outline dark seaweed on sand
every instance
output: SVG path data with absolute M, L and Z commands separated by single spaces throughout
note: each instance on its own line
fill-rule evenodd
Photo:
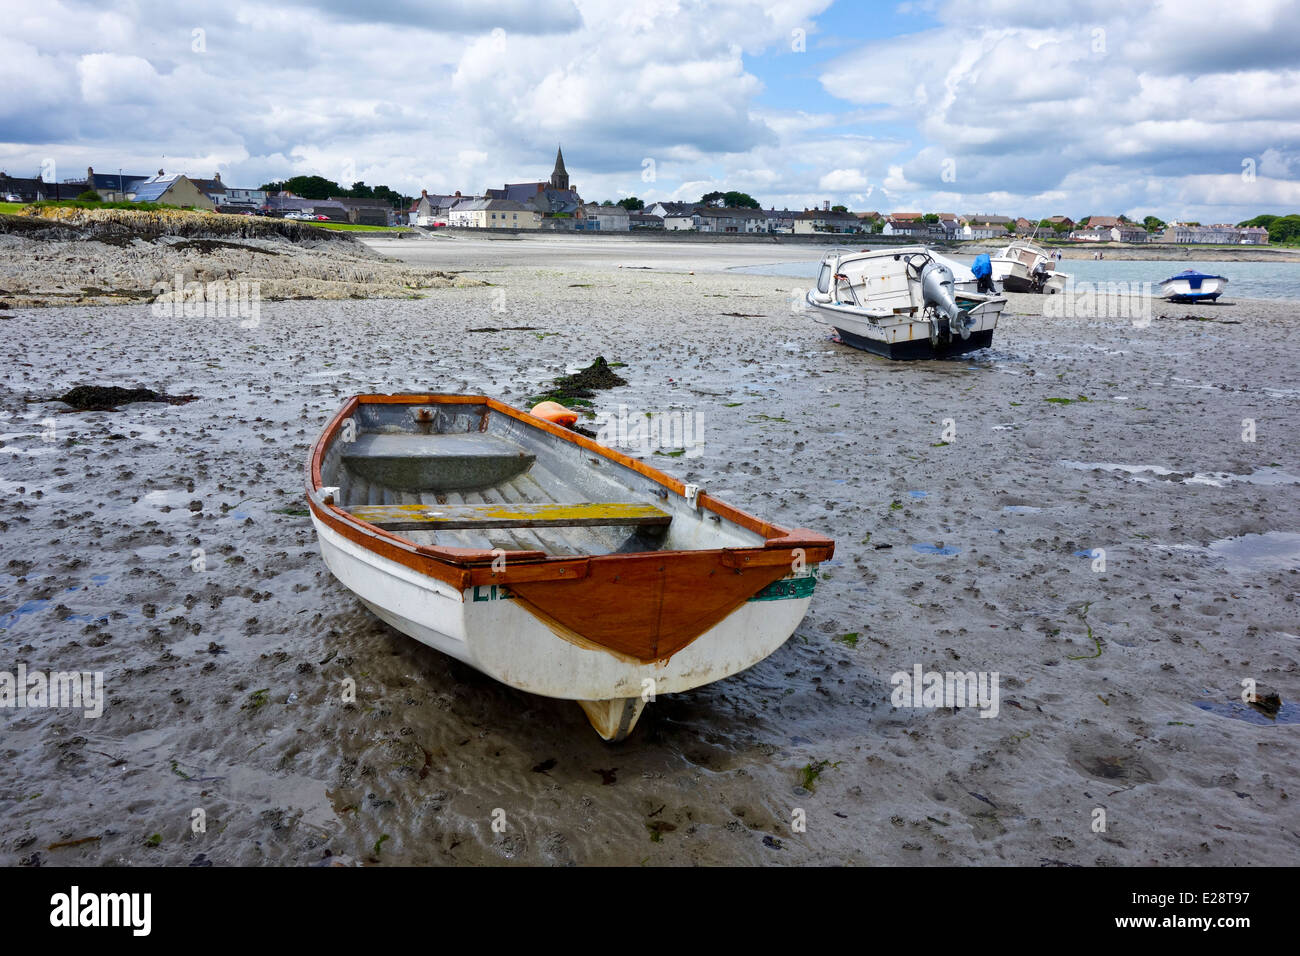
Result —
M 548 390 L 530 399 L 531 405 L 546 401 L 554 401 L 569 407 L 580 405 L 589 406 L 597 390 L 626 385 L 627 381 L 616 373 L 603 356 L 598 356 L 591 365 L 575 373 L 555 378 Z
M 79 385 L 53 400 L 65 403 L 79 410 L 115 411 L 119 405 L 137 402 L 162 402 L 175 405 L 197 400 L 198 395 L 170 395 L 145 388 L 128 389 L 114 386 Z

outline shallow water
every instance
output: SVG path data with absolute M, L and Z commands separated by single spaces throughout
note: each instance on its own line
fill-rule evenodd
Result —
M 1213 542 L 1209 546 L 1209 551 L 1224 561 L 1225 565 L 1236 570 L 1251 571 L 1300 571 L 1300 533 L 1277 531 L 1272 531 L 1261 534 L 1250 534 Z
M 1292 702 L 1284 702 L 1275 714 L 1270 716 L 1240 701 L 1235 700 L 1226 702 L 1199 702 L 1195 705 L 1200 709 L 1219 716 L 1244 721 L 1257 726 L 1266 727 L 1300 723 L 1300 706 Z
M 1219 303 L 1226 303 L 1236 298 L 1300 300 L 1300 262 L 1230 262 L 1209 260 L 1167 261 L 1069 259 L 1061 261 L 1058 268 L 1078 282 L 1099 283 L 1152 283 L 1152 293 L 1158 295 L 1158 286 L 1161 281 L 1187 269 L 1194 269 L 1210 274 L 1227 276 L 1229 284 Z M 732 271 L 750 274 L 811 280 L 817 276 L 821 259 L 737 266 Z M 974 256 L 954 255 L 950 258 L 968 266 L 973 262 Z M 1197 307 L 1213 310 L 1218 314 L 1216 304 L 1203 304 Z

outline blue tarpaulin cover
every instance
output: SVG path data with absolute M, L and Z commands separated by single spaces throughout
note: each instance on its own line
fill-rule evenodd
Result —
M 1194 290 L 1200 290 L 1203 279 L 1224 279 L 1223 276 L 1207 274 L 1194 270 L 1185 270 L 1165 280 L 1167 282 L 1179 279 L 1188 280 L 1190 288 Z
M 981 254 L 975 258 L 972 267 L 972 272 L 976 278 L 980 278 L 991 275 L 991 263 L 989 255 L 985 254 Z

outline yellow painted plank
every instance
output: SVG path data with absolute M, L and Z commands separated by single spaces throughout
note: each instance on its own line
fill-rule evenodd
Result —
M 549 503 L 530 504 L 512 503 L 465 505 L 364 505 L 346 509 L 355 517 L 388 530 L 463 530 L 467 529 L 655 525 L 665 525 L 671 522 L 671 515 L 654 505 L 643 503 Z

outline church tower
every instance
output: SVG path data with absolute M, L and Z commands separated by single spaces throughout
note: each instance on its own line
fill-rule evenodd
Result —
M 560 148 L 557 145 L 557 155 L 554 169 L 550 178 L 550 188 L 558 190 L 566 190 L 570 189 L 569 179 Z

